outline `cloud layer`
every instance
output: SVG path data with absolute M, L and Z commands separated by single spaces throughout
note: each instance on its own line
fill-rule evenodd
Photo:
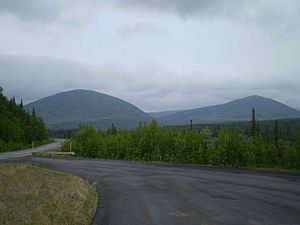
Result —
M 165 12 L 177 14 L 185 18 L 197 15 L 204 15 L 212 17 L 217 14 L 222 15 L 228 15 L 233 13 L 237 14 L 236 13 L 241 10 L 247 5 L 246 1 L 239 1 L 229 0 L 225 1 L 215 0 L 150 0 L 113 0 L 107 1 L 120 6 L 123 8 L 130 8 L 140 10 L 139 9 L 156 11 L 161 13 L 165 13 Z
M 132 103 L 146 111 L 150 111 L 174 109 L 184 109 L 200 107 L 214 104 L 223 103 L 229 100 L 255 94 L 259 94 L 280 100 L 293 106 L 297 106 L 300 90 L 299 91 L 300 82 L 297 74 L 290 74 L 283 77 L 274 77 L 274 81 L 270 81 L 267 76 L 253 77 L 246 80 L 241 77 L 228 77 L 221 79 L 217 76 L 210 74 L 191 73 L 189 74 L 178 74 L 162 70 L 161 68 L 154 66 L 132 69 L 107 65 L 99 66 L 90 66 L 71 61 L 61 59 L 44 57 L 14 56 L 0 55 L 0 75 L 5 92 L 11 96 L 15 95 L 19 100 L 22 96 L 26 103 L 65 90 L 81 88 L 94 90 L 121 98 Z M 282 93 L 289 93 L 283 96 Z
M 236 98 L 254 94 L 260 94 L 283 101 L 293 106 L 299 107 L 300 66 L 298 60 L 300 56 L 300 2 L 296 0 L 247 0 L 243 1 L 227 0 L 107 0 L 63 0 L 29 0 L 25 1 L 11 0 L 0 0 L 0 84 L 10 96 L 22 97 L 27 102 L 67 89 L 81 88 L 92 89 L 122 98 L 148 111 L 191 108 L 220 103 Z
M 36 20 L 46 20 L 44 21 L 54 20 L 58 19 L 63 10 L 67 5 L 61 1 L 41 0 L 43 1 L 29 0 L 24 1 L 12 0 L 0 0 L 0 13 L 14 16 L 20 19 L 21 20 L 27 20 L 31 21 Z
M 107 6 L 118 7 L 122 10 L 132 10 L 142 14 L 148 11 L 164 14 L 168 13 L 178 15 L 182 18 L 207 18 L 222 19 L 226 18 L 231 19 L 245 19 L 259 23 L 263 25 L 270 25 L 285 26 L 299 25 L 299 17 L 298 13 L 300 8 L 300 3 L 296 0 L 266 0 L 262 1 L 256 0 L 248 0 L 242 1 L 228 0 L 224 1 L 220 0 L 105 0 L 101 1 L 95 0 L 88 0 L 84 1 L 76 0 L 66 0 L 62 1 L 54 0 L 45 0 L 41 1 L 33 0 L 22 1 L 14 0 L 0 0 L 0 13 L 12 15 L 23 20 L 57 20 L 66 12 L 80 7 L 82 11 L 89 9 L 102 9 Z

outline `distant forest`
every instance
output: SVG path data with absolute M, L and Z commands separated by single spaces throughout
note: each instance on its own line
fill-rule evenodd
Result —
M 37 117 L 34 110 L 30 113 L 25 111 L 23 107 L 23 103 L 17 104 L 14 97 L 10 99 L 3 95 L 3 90 L 0 86 L 0 152 L 22 149 L 31 147 L 33 142 L 37 145 L 48 141 L 48 132 L 42 119 Z
M 276 121 L 263 122 L 263 127 L 256 121 L 254 108 L 251 122 L 228 124 L 187 126 L 185 127 L 160 127 L 158 123 L 154 121 L 149 125 L 142 124 L 137 128 L 133 130 L 118 130 L 114 125 L 106 131 L 101 131 L 89 126 L 83 126 L 73 134 L 72 143 L 73 149 L 78 156 L 84 157 L 146 161 L 159 161 L 171 163 L 186 164 L 197 164 L 217 166 L 241 168 L 245 167 L 250 168 L 268 168 L 300 170 L 300 134 L 297 132 L 299 128 L 299 122 L 295 128 L 288 120 L 284 123 Z M 69 150 L 69 142 L 66 142 L 63 148 L 65 150 Z
M 300 118 L 298 119 L 286 119 L 274 120 L 256 121 L 256 125 L 258 134 L 265 140 L 270 142 L 274 139 L 275 125 L 276 121 L 278 128 L 278 134 L 279 138 L 285 140 L 294 141 L 299 133 L 300 135 Z M 175 131 L 185 129 L 189 129 L 191 128 L 199 132 L 207 127 L 213 134 L 213 136 L 217 136 L 220 130 L 226 128 L 231 130 L 234 129 L 239 129 L 243 134 L 247 136 L 251 136 L 252 121 L 240 121 L 238 122 L 215 123 L 211 124 L 194 124 L 175 126 L 166 126 L 165 129 L 171 129 Z
M 225 128 L 230 130 L 234 129 L 238 129 L 246 136 L 251 136 L 251 131 L 252 121 L 240 121 L 236 122 L 213 123 L 209 124 L 193 124 L 173 126 L 161 126 L 166 131 L 170 129 L 174 131 L 192 129 L 195 131 L 200 132 L 204 129 L 208 128 L 212 133 L 213 136 L 216 137 L 220 130 Z M 296 138 L 299 133 L 300 135 L 300 118 L 298 119 L 281 119 L 277 120 L 278 131 L 278 135 L 280 139 L 287 140 L 293 142 Z M 266 120 L 264 121 L 257 121 L 257 131 L 262 138 L 267 141 L 272 141 L 274 137 L 275 125 L 275 120 Z M 77 129 L 69 129 L 51 130 L 50 128 L 49 133 L 50 137 L 68 138 L 72 138 L 74 134 L 79 130 Z M 118 129 L 119 133 L 123 129 Z M 82 123 L 79 127 L 83 125 Z

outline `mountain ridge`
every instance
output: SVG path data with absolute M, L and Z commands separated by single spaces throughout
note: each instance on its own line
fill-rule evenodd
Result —
M 34 107 L 37 114 L 43 118 L 48 128 L 53 130 L 62 129 L 75 129 L 81 124 L 89 124 L 101 129 L 107 129 L 113 124 L 120 128 L 133 128 L 138 126 L 139 122 L 146 123 L 152 121 L 152 117 L 163 125 L 181 125 L 188 124 L 192 119 L 194 124 L 199 123 L 199 124 L 212 123 L 242 121 L 246 121 L 251 119 L 252 106 L 256 111 L 257 120 L 283 119 L 290 118 L 300 118 L 300 112 L 293 108 L 287 105 L 270 98 L 263 97 L 258 95 L 254 95 L 230 101 L 222 104 L 186 110 L 178 110 L 158 112 L 146 113 L 135 106 L 119 98 L 91 90 L 79 89 L 74 90 L 65 91 L 42 98 L 34 102 L 25 105 L 26 109 L 31 111 Z
M 300 112 L 293 108 L 287 105 L 269 98 L 264 97 L 257 95 L 252 95 L 242 98 L 238 99 L 222 104 L 180 111 L 167 116 L 163 116 L 156 119 L 161 123 L 165 125 L 179 125 L 188 124 L 192 119 L 194 123 L 212 123 L 236 121 L 249 120 L 251 119 L 251 113 L 252 107 L 256 109 L 256 115 L 259 120 L 277 119 L 294 118 L 300 118 Z

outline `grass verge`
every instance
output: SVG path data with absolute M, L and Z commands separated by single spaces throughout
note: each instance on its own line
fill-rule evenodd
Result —
M 95 187 L 91 185 L 86 181 L 76 176 L 66 173 L 55 171 L 26 164 L 17 165 L 12 164 L 8 165 L 0 165 L 0 225 L 48 225 L 52 224 L 59 225 L 86 225 L 91 223 L 92 218 L 96 212 L 97 204 L 97 193 Z

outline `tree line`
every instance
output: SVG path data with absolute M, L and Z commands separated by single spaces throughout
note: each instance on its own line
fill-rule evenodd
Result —
M 35 109 L 30 113 L 25 111 L 22 100 L 21 100 L 20 104 L 17 104 L 15 98 L 8 99 L 3 93 L 3 90 L 0 86 L 0 152 L 25 148 L 31 147 L 32 142 L 36 142 L 37 144 L 44 141 L 48 139 L 48 133 L 44 123 L 42 119 L 36 116 Z
M 146 161 L 161 161 L 170 163 L 191 164 L 197 164 L 227 167 L 249 167 L 291 169 L 300 169 L 300 134 L 293 142 L 275 137 L 271 140 L 265 140 L 259 133 L 257 129 L 257 124 L 254 117 L 252 124 L 252 134 L 248 136 L 243 134 L 238 128 L 220 128 L 216 134 L 206 127 L 200 130 L 192 129 L 166 129 L 159 126 L 157 122 L 153 121 L 150 125 L 142 124 L 137 128 L 133 130 L 117 130 L 115 126 L 106 131 L 101 131 L 89 126 L 82 126 L 74 135 L 72 142 L 73 149 L 78 156 L 84 157 Z M 64 150 L 68 150 L 69 146 L 68 142 L 63 146 Z
M 210 129 L 214 136 L 218 134 L 220 130 L 225 128 L 232 129 L 238 128 L 245 136 L 251 136 L 253 132 L 252 125 L 252 121 L 238 121 L 236 122 L 213 123 L 209 124 L 194 124 L 193 129 L 199 132 L 206 127 Z M 300 132 L 300 118 L 294 118 L 292 119 L 281 119 L 277 120 L 278 129 L 277 130 L 278 138 L 292 142 L 296 140 L 297 136 Z M 261 121 L 256 121 L 256 125 L 255 129 L 264 140 L 269 142 L 274 140 L 275 124 L 275 120 L 267 120 L 263 121 L 259 120 Z M 191 125 L 181 125 L 175 126 L 166 126 L 165 129 L 171 129 L 175 131 L 185 129 L 189 129 Z

